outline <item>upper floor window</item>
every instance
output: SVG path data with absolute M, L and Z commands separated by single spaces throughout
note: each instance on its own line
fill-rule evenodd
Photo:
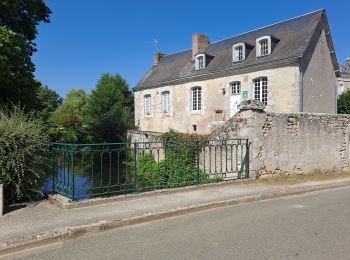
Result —
M 254 99 L 263 102 L 266 106 L 267 104 L 268 84 L 268 80 L 267 77 L 262 77 L 253 80 L 254 86 Z
M 151 101 L 151 95 L 145 95 L 144 98 L 144 111 L 145 115 L 151 115 L 152 106 Z
M 230 83 L 231 89 L 231 94 L 234 95 L 240 95 L 241 91 L 241 83 L 238 81 Z
M 245 44 L 243 43 L 239 43 L 232 46 L 234 47 L 232 47 L 233 53 L 233 62 L 236 62 L 245 60 Z
M 200 111 L 202 107 L 202 91 L 201 87 L 195 87 L 191 89 L 191 95 L 192 111 Z
M 200 70 L 205 68 L 205 54 L 200 54 L 196 56 L 195 65 L 196 70 Z
M 169 114 L 170 112 L 170 93 L 169 91 L 165 91 L 161 93 L 161 113 L 164 114 Z
M 257 57 L 269 55 L 271 52 L 271 37 L 269 36 L 263 36 L 265 37 L 261 37 L 256 40 L 256 46 L 257 54 L 256 52 Z

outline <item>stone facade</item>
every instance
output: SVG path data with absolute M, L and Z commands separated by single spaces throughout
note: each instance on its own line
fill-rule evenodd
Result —
M 350 90 L 350 58 L 347 58 L 345 61 L 345 66 L 341 65 L 340 67 L 340 71 L 338 72 L 337 83 L 338 90 L 337 93 L 338 98 L 339 96 L 339 95 L 346 91 Z
M 321 30 L 316 42 L 315 47 L 310 58 L 307 62 L 307 64 L 303 70 L 302 77 L 302 94 L 303 98 L 302 105 L 303 109 L 299 111 L 305 112 L 328 113 L 336 113 L 336 105 L 337 93 L 335 72 L 333 67 L 331 57 L 329 54 L 329 49 L 324 30 Z
M 317 113 L 277 113 L 254 110 L 243 110 L 210 135 L 210 138 L 222 139 L 236 137 L 248 137 L 251 143 L 250 148 L 250 177 L 259 176 L 284 175 L 309 173 L 321 171 L 341 171 L 349 169 L 349 148 L 350 126 L 350 115 L 336 115 Z
M 337 95 L 336 72 L 338 66 L 327 20 L 325 10 L 320 10 L 276 24 L 264 27 L 223 40 L 211 43 L 207 36 L 196 33 L 192 35 L 192 49 L 187 50 L 167 55 L 156 53 L 156 62 L 135 87 L 135 123 L 139 130 L 144 131 L 166 132 L 171 129 L 177 132 L 207 134 L 219 127 L 238 111 L 237 105 L 244 100 L 253 99 L 264 101 L 267 112 L 283 113 L 304 112 L 336 114 Z M 162 92 L 165 97 L 166 108 L 162 108 Z M 194 103 L 191 96 L 193 87 L 197 89 L 193 93 Z M 262 53 L 262 40 L 266 45 Z M 238 91 L 236 85 L 232 89 L 234 82 L 240 86 Z M 253 82 L 260 77 L 260 81 Z
M 145 131 L 132 130 L 128 130 L 127 133 L 127 139 L 131 141 L 132 142 L 160 142 L 160 137 L 161 133 L 157 132 Z
M 268 103 L 266 109 L 267 111 L 284 112 L 294 112 L 300 110 L 299 75 L 299 67 L 295 65 L 290 65 L 282 67 L 239 74 L 220 78 L 198 81 L 143 90 L 135 92 L 135 121 L 138 128 L 143 131 L 148 131 L 165 132 L 171 129 L 181 132 L 189 133 L 193 132 L 193 125 L 197 126 L 197 133 L 205 134 L 210 132 L 230 118 L 230 102 L 231 94 L 230 83 L 236 81 L 241 81 L 241 92 L 248 91 L 248 95 L 245 99 L 241 95 L 241 100 L 253 98 L 253 79 L 260 77 L 268 77 Z M 191 89 L 199 85 L 202 89 L 202 108 L 200 112 L 191 112 Z M 168 90 L 170 94 L 170 113 L 166 115 L 161 114 L 161 93 Z M 144 114 L 144 95 L 151 95 L 152 99 L 152 107 L 150 116 Z

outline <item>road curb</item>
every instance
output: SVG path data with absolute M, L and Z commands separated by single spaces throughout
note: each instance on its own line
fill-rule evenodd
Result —
M 60 228 L 49 231 L 16 238 L 2 242 L 0 245 L 0 256 L 6 254 L 16 251 L 31 248 L 48 243 L 52 243 L 58 241 L 74 239 L 85 235 L 109 230 L 153 221 L 200 211 L 234 205 L 244 203 L 271 199 L 279 197 L 283 197 L 308 193 L 350 186 L 350 179 L 346 180 L 329 182 L 325 184 L 317 184 L 308 185 L 302 184 L 289 187 L 276 187 L 271 191 L 249 196 L 242 197 L 196 205 L 188 207 L 178 208 L 166 211 L 146 214 L 141 216 L 133 217 L 124 219 L 104 220 L 97 222 L 84 225 L 65 227 Z
M 134 193 L 108 197 L 101 197 L 72 202 L 70 199 L 59 194 L 49 194 L 48 199 L 51 203 L 61 209 L 73 209 L 94 206 L 98 205 L 131 200 L 136 199 L 141 199 L 159 196 L 169 195 L 179 193 L 194 191 L 203 190 L 207 190 L 230 186 L 234 187 L 241 185 L 254 185 L 254 179 L 235 179 L 222 182 L 218 182 L 199 185 L 194 185 L 182 187 L 156 190 L 139 193 Z

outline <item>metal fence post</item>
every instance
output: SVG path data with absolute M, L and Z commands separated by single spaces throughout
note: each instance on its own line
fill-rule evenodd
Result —
M 52 161 L 52 173 L 51 171 L 52 175 L 52 192 L 55 192 L 55 177 L 56 169 L 55 164 L 56 156 L 54 156 L 54 146 L 55 145 L 51 144 Z
M 3 184 L 1 182 L 0 184 L 0 218 L 4 213 L 4 205 L 5 205 L 4 201 L 5 201 L 3 188 Z
M 134 192 L 137 193 L 138 191 L 138 184 L 137 169 L 137 143 L 134 143 Z
M 75 150 L 71 151 L 71 155 L 72 171 L 72 200 L 75 201 L 75 179 L 74 160 L 75 159 L 74 156 L 74 151 Z
M 200 181 L 200 170 L 199 162 L 200 154 L 199 156 L 200 151 L 199 148 L 199 144 L 198 142 L 196 147 L 197 159 L 197 185 L 199 185 Z
M 250 162 L 249 149 L 250 144 L 248 138 L 246 141 L 246 168 L 245 166 L 246 170 L 246 174 L 245 174 L 246 176 L 244 177 L 249 178 L 249 166 Z

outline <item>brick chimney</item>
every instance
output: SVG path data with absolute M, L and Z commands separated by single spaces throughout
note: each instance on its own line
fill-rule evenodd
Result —
M 157 65 L 164 56 L 166 56 L 166 54 L 160 53 L 158 52 L 154 54 L 154 65 Z
M 197 33 L 193 33 L 192 36 L 192 56 L 194 56 L 201 52 L 203 52 L 209 45 L 209 39 L 207 36 Z
M 349 57 L 347 58 L 346 59 L 345 65 L 346 69 L 346 72 L 350 73 L 350 57 Z

